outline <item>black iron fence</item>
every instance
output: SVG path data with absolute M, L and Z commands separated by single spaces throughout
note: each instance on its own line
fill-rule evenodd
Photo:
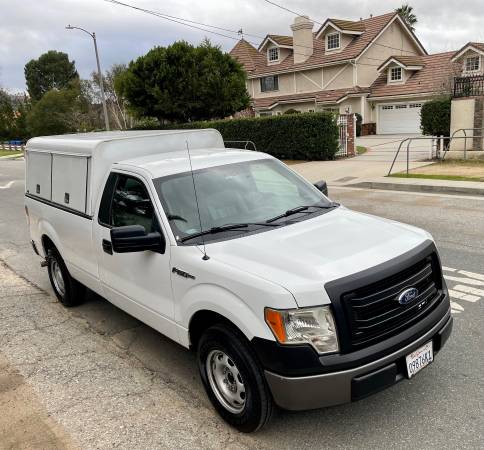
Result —
M 458 98 L 459 97 L 463 97 L 480 96 L 484 95 L 484 75 L 474 75 L 476 76 L 458 77 L 454 77 L 454 87 L 453 96 Z

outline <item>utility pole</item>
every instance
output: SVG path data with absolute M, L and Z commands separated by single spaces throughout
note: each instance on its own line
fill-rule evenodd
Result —
M 77 29 L 82 31 L 88 34 L 93 40 L 97 66 L 100 87 L 102 104 L 103 108 L 104 117 L 105 125 L 106 130 L 109 131 L 110 129 L 108 113 L 106 104 L 104 88 L 104 82 L 100 64 L 100 62 L 97 45 L 96 36 L 94 32 L 90 32 L 82 28 L 69 25 L 65 26 L 67 30 Z

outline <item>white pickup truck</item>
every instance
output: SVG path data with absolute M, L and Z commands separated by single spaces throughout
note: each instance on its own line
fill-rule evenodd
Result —
M 34 251 L 42 257 L 56 295 L 65 307 L 80 303 L 86 287 L 183 346 L 196 351 L 201 378 L 213 406 L 227 422 L 245 433 L 256 430 L 269 421 L 274 405 L 291 410 L 310 409 L 358 400 L 413 375 L 433 361 L 451 333 L 452 323 L 447 292 L 436 247 L 430 234 L 414 227 L 352 211 L 332 201 L 315 187 L 273 157 L 259 152 L 225 148 L 221 135 L 215 130 L 190 131 L 112 132 L 33 138 L 26 148 L 26 183 L 25 206 Z

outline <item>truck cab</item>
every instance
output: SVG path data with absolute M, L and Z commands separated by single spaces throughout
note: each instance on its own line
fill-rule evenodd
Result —
M 29 141 L 26 152 L 27 168 L 25 201 L 33 247 L 46 264 L 55 294 L 65 307 L 79 304 L 87 287 L 166 336 L 196 352 L 200 376 L 213 406 L 226 421 L 245 433 L 257 430 L 269 421 L 275 405 L 288 410 L 303 410 L 355 401 L 412 376 L 431 363 L 450 335 L 452 323 L 448 296 L 435 243 L 427 232 L 405 224 L 354 212 L 334 202 L 321 192 L 323 185 L 313 186 L 278 160 L 265 153 L 227 148 L 217 130 L 204 130 L 94 133 L 38 138 Z

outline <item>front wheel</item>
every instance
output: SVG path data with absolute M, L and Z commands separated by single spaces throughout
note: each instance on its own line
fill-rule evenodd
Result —
M 264 377 L 263 372 L 247 340 L 236 330 L 224 324 L 218 324 L 207 329 L 200 339 L 198 347 L 198 361 L 199 369 L 204 386 L 214 407 L 226 422 L 243 432 L 252 432 L 259 429 L 269 422 L 273 409 L 272 397 Z

